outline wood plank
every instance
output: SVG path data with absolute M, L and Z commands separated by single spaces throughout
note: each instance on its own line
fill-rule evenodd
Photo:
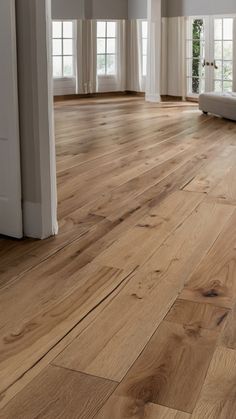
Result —
M 92 419 L 99 410 L 116 387 L 117 383 L 106 380 L 55 367 L 49 366 L 28 386 L 11 401 L 0 413 L 0 418 L 11 419 L 15 418 L 20 419 L 34 418 L 57 419 L 73 418 L 88 419 Z
M 236 239 L 235 235 L 236 217 L 235 211 L 232 216 L 210 251 L 197 269 L 193 274 L 186 285 L 179 298 L 193 301 L 212 304 L 223 307 L 232 308 L 236 301 L 236 270 L 235 257 Z
M 153 230 L 140 233 L 146 252 L 140 253 L 134 236 L 131 243 L 135 249 L 135 258 L 139 265 L 146 261 L 146 268 L 129 275 L 129 271 L 135 264 L 126 265 L 127 272 L 122 272 L 125 265 L 125 255 L 122 249 L 107 267 L 99 265 L 96 259 L 101 253 L 114 246 L 125 236 L 124 248 L 129 249 L 127 244 L 138 224 L 154 211 L 164 211 L 164 200 L 168 199 L 171 206 L 171 194 L 182 195 L 190 192 L 177 192 L 203 173 L 204 167 L 212 167 L 211 189 L 219 173 L 225 174 L 221 167 L 226 168 L 226 160 L 234 150 L 235 124 L 212 116 L 203 117 L 195 104 L 169 102 L 158 105 L 144 102 L 143 97 L 115 97 L 78 100 L 57 104 L 55 113 L 56 125 L 57 160 L 59 200 L 64 208 L 59 218 L 60 228 L 59 236 L 43 242 L 30 240 L 18 242 L 0 238 L 0 350 L 1 354 L 0 405 L 4 406 L 38 375 L 57 356 L 75 339 L 82 339 L 89 349 L 89 356 L 94 356 L 94 365 L 86 364 L 85 347 L 82 352 L 82 364 L 106 375 L 110 368 L 111 374 L 123 376 L 137 358 L 181 291 L 182 287 L 209 249 L 223 226 L 229 212 L 213 211 L 215 200 L 223 200 L 212 196 L 204 212 L 201 208 L 202 224 L 196 215 L 188 225 L 190 235 L 178 221 L 177 216 L 170 211 L 174 234 L 168 238 L 168 221 L 155 235 Z M 213 331 L 218 331 L 222 325 L 213 327 L 222 314 L 211 304 L 207 310 L 185 300 L 185 311 L 173 309 L 177 320 L 192 324 L 190 318 Z M 174 413 L 166 408 L 156 405 L 151 408 L 155 415 Z M 165 245 L 159 250 L 159 233 L 163 227 L 162 234 Z M 96 334 L 98 330 L 105 339 L 104 349 Z M 234 290 L 229 287 L 227 297 L 233 300 Z M 123 269 L 112 268 L 116 260 Z M 178 213 L 182 214 L 181 201 L 179 197 Z M 91 340 L 98 350 L 92 353 Z M 188 205 L 183 197 L 183 211 Z M 223 202 L 229 204 L 233 202 L 224 198 Z M 183 216 L 184 225 L 189 221 Z M 179 160 L 172 159 L 175 153 Z M 198 320 L 201 313 L 204 319 Z M 164 229 L 167 235 L 164 239 Z
M 126 397 L 130 397 L 130 409 L 133 405 L 144 406 L 149 403 L 159 404 L 174 409 L 192 413 L 196 404 L 211 360 L 215 349 L 218 334 L 216 332 L 202 329 L 197 326 L 185 326 L 164 321 L 159 327 L 157 331 L 139 358 L 135 363 L 115 393 L 116 396 Z
M 117 241 L 104 252 L 97 257 L 97 262 L 103 265 L 121 268 L 132 269 L 145 263 L 168 236 L 171 232 L 181 224 L 202 201 L 202 197 L 197 194 L 187 194 L 181 191 L 177 191 L 171 194 L 159 205 L 152 207 L 147 215 Z
M 206 304 L 202 304 L 184 300 L 177 299 L 170 311 L 166 316 L 165 321 L 169 321 L 174 323 L 191 326 L 197 326 L 201 329 L 215 330 L 220 331 L 223 326 L 228 319 L 229 314 L 229 310 L 221 307 L 216 307 L 212 305 Z
M 141 352 L 154 332 L 169 310 L 193 270 L 197 266 L 213 244 L 225 224 L 232 214 L 233 209 L 227 206 L 214 204 L 201 204 L 187 220 L 175 230 L 145 265 L 134 276 L 115 299 L 98 317 L 55 361 L 59 365 L 117 381 L 121 381 L 130 367 Z M 94 345 L 89 345 L 92 340 Z
M 125 419 L 123 418 L 130 419 L 190 419 L 190 415 L 184 412 L 177 411 L 166 407 L 151 403 L 150 402 L 144 405 L 136 401 L 132 403 L 129 397 L 125 397 L 112 395 L 108 401 L 95 418 L 96 419 Z
M 227 176 L 230 171 L 234 166 L 236 162 L 236 150 L 235 146 L 229 146 L 223 150 L 222 154 L 208 164 L 206 164 L 198 174 L 185 188 L 185 190 L 195 192 L 208 193 L 215 187 L 216 187 L 223 177 Z M 232 134 L 232 139 L 234 135 L 236 134 Z
M 229 170 L 229 172 L 223 178 L 219 184 L 211 191 L 210 196 L 212 196 L 221 200 L 231 203 L 235 205 L 236 203 L 236 186 L 234 180 L 236 175 L 236 171 L 235 167 L 234 167 Z
M 235 394 L 236 382 L 236 352 L 233 350 L 219 347 L 216 351 L 212 360 L 199 400 L 192 416 L 192 419 L 235 419 L 236 405 L 236 398 Z
M 221 335 L 221 340 L 220 338 L 221 345 L 231 349 L 236 349 L 236 306 L 235 304 L 233 308 L 230 312 L 225 323 L 225 325 L 223 331 Z
M 34 281 L 35 290 L 24 281 L 24 286 L 21 282 L 14 284 L 14 293 L 7 289 L 1 293 L 1 334 L 2 338 L 0 344 L 1 355 L 0 364 L 0 392 L 4 391 L 31 368 L 69 332 L 95 308 L 120 286 L 128 281 L 130 276 L 117 269 L 97 266 L 95 264 L 73 275 L 68 273 L 68 281 L 59 276 L 60 270 L 62 275 L 62 263 L 58 272 L 54 276 L 52 268 L 45 272 L 41 271 L 34 275 Z M 28 283 L 32 278 L 32 273 L 28 278 Z M 72 287 L 72 277 L 75 282 Z M 29 302 L 31 296 L 31 304 Z

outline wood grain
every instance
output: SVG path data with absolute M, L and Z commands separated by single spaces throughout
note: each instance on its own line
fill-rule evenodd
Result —
M 201 204 L 188 218 L 183 224 L 179 226 L 135 275 L 123 289 L 117 297 L 86 330 L 55 362 L 59 365 L 117 381 L 121 381 L 128 370 L 145 346 L 157 327 L 168 312 L 195 266 L 196 267 L 212 245 L 234 210 L 228 206 Z M 93 345 L 88 344 L 93 340 Z
M 235 226 L 233 185 L 228 175 L 233 172 L 236 160 L 235 141 L 236 127 L 234 123 L 213 116 L 203 117 L 195 104 L 171 102 L 159 104 L 146 103 L 142 97 L 124 96 L 58 102 L 55 106 L 55 116 L 60 230 L 58 236 L 45 241 L 0 239 L 0 405 L 4 405 L 25 388 L 30 391 L 31 382 L 62 352 L 60 362 L 109 378 L 122 379 L 141 353 L 167 314 L 194 272 L 203 272 L 194 283 L 195 288 L 207 287 L 209 297 L 198 300 L 192 293 L 183 297 L 185 304 L 176 303 L 166 322 L 179 326 L 197 324 L 209 333 L 218 333 L 223 324 L 225 311 L 235 305 L 234 252 L 234 233 Z M 164 407 L 151 404 L 145 407 L 145 414 L 168 417 L 184 415 Z M 219 298 L 209 298 L 215 277 L 224 292 Z M 225 178 L 226 197 L 220 197 L 213 192 Z M 233 333 L 231 328 L 222 344 L 233 345 Z M 196 192 L 188 192 L 191 187 Z M 78 348 L 82 354 L 78 358 Z
M 140 403 L 137 401 L 132 403 L 129 397 L 116 396 L 111 396 L 109 400 L 101 410 L 98 415 L 95 416 L 95 419 L 134 419 L 189 419 L 192 417 L 190 415 L 184 412 L 177 411 L 169 408 L 151 403 L 143 404 L 141 401 Z
M 199 400 L 192 416 L 192 419 L 235 419 L 236 415 L 236 351 L 220 347 L 216 351 L 212 360 Z
M 22 419 L 44 418 L 49 419 L 67 418 L 74 419 L 92 419 L 103 405 L 109 396 L 115 390 L 117 383 L 67 370 L 50 366 L 35 379 L 6 406 L 0 413 L 0 418 L 11 419 L 15 418 Z
M 181 294 L 180 298 L 205 303 L 213 304 L 219 306 L 231 308 L 233 307 L 236 301 L 236 261 L 235 256 L 236 240 L 234 227 L 236 220 L 236 213 L 233 213 L 231 218 L 209 252 L 204 259 L 198 268 L 193 274 Z
M 177 299 L 171 308 L 165 319 L 167 321 L 180 324 L 191 326 L 197 326 L 200 328 L 211 330 L 216 330 L 220 331 L 221 329 L 228 320 L 228 317 L 230 317 L 229 310 L 221 307 L 217 307 L 209 304 L 203 304 L 197 303 L 190 301 L 185 300 Z

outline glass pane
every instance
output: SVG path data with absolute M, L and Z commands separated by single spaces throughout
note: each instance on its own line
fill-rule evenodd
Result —
M 194 19 L 192 25 L 192 39 L 195 40 L 200 40 L 204 39 L 204 23 L 202 19 Z
M 192 93 L 199 94 L 200 90 L 200 80 L 197 78 L 192 78 Z
M 115 38 L 116 36 L 116 22 L 107 22 L 107 37 Z
M 115 54 L 116 52 L 116 39 L 107 39 L 107 53 L 111 54 Z
M 233 86 L 232 82 L 226 81 L 224 81 L 223 84 L 223 90 L 226 92 L 232 92 Z
M 216 92 L 222 92 L 222 82 L 220 81 L 215 81 L 214 85 L 215 83 L 214 90 Z
M 201 42 L 199 41 L 194 40 L 193 43 L 192 47 L 193 47 L 192 51 L 193 57 L 198 57 L 196 58 L 200 57 L 201 53 Z
M 233 41 L 224 41 L 223 44 L 223 59 L 226 60 L 232 60 L 233 58 Z
M 106 64 L 106 60 L 105 55 L 98 55 L 97 58 L 97 71 L 98 75 L 104 75 L 106 73 L 105 68 Z
M 197 58 L 201 57 L 205 57 L 205 42 L 194 40 L 192 43 L 192 57 Z
M 106 43 L 105 39 L 97 39 L 97 53 L 100 54 L 105 54 L 106 50 L 105 46 L 106 44 Z
M 233 38 L 233 19 L 231 18 L 227 18 L 223 19 L 223 39 L 226 40 L 232 40 Z
M 148 26 L 147 21 L 142 21 L 142 38 L 147 38 L 148 36 Z
M 223 60 L 222 59 L 222 41 L 215 41 L 215 54 L 214 52 L 215 59 Z
M 72 55 L 73 53 L 73 41 L 70 39 L 65 39 L 67 40 L 63 40 L 63 55 Z
M 215 68 L 214 73 L 215 73 L 214 76 L 215 79 L 222 79 L 222 61 L 215 61 L 215 64 L 217 68 Z
M 116 59 L 115 55 L 108 55 L 107 58 L 107 74 L 111 75 L 112 74 L 116 74 Z
M 62 55 L 62 40 L 60 39 L 53 39 L 53 55 Z
M 68 21 L 69 22 L 63 22 L 63 38 L 73 38 L 73 23 Z
M 53 38 L 62 38 L 62 22 L 60 22 L 54 21 L 53 24 Z
M 148 40 L 144 39 L 142 41 L 142 51 L 143 55 L 147 55 L 147 41 Z
M 191 72 L 190 75 L 194 77 L 204 77 L 205 75 L 205 69 L 202 64 L 202 61 L 198 59 L 193 59 L 191 64 L 192 64 Z
M 147 74 L 147 56 L 143 56 L 142 59 L 142 72 L 143 76 L 146 76 Z
M 224 62 L 223 65 L 223 79 L 226 80 L 232 80 L 233 78 L 233 69 L 232 62 L 230 61 L 228 62 Z
M 97 37 L 105 37 L 106 35 L 106 22 L 97 22 Z
M 60 57 L 53 57 L 53 77 L 62 77 L 62 58 Z
M 214 34 L 215 40 L 221 40 L 222 38 L 223 33 L 222 30 L 223 29 L 222 26 L 223 26 L 222 23 L 222 19 L 215 19 L 214 24 L 214 28 L 215 36 Z
M 73 76 L 73 57 L 71 56 L 66 56 L 66 58 L 65 56 L 63 60 L 64 64 L 64 68 L 63 70 L 64 74 L 64 77 L 69 77 Z

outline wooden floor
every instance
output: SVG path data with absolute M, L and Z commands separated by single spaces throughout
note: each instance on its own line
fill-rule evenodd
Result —
M 141 97 L 123 96 L 118 97 L 59 102 L 55 106 L 60 235 L 45 241 L 0 239 L 0 419 L 44 419 L 236 419 L 236 123 L 201 114 L 194 103 L 179 103 L 147 104 Z

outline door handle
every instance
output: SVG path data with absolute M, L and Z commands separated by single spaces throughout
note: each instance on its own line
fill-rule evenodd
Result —
M 218 70 L 220 68 L 216 65 L 216 61 L 215 59 L 213 64 L 215 69 Z
M 204 68 L 206 66 L 206 62 L 205 58 L 202 62 L 202 67 Z

